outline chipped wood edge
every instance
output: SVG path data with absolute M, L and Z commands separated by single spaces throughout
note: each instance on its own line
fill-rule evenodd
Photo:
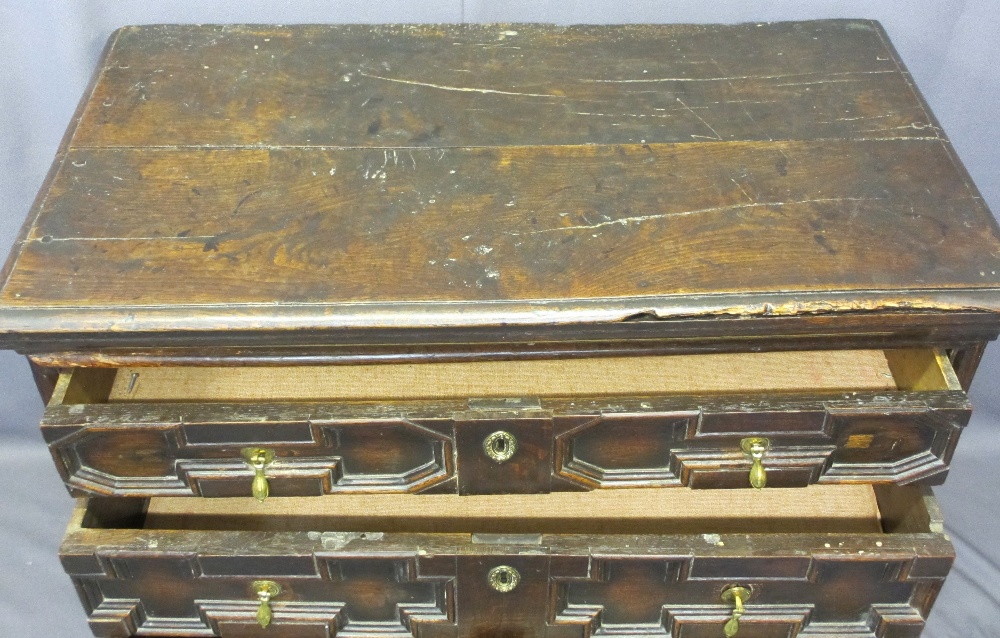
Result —
M 731 293 L 645 297 L 434 302 L 393 301 L 389 302 L 251 303 L 155 306 L 7 306 L 0 309 L 0 347 L 26 336 L 57 336 L 92 332 L 119 334 L 168 331 L 201 332 L 252 330 L 274 330 L 389 329 L 542 326 L 722 318 L 766 318 L 858 314 L 878 316 L 901 312 L 970 312 L 983 314 L 983 324 L 1000 331 L 1000 287 L 951 289 L 917 289 L 901 291 L 836 291 L 789 293 Z M 267 310 L 267 315 L 254 314 L 259 310 Z

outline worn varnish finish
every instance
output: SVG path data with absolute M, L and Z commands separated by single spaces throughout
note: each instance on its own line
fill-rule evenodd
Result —
M 0 298 L 0 343 L 27 352 L 87 356 L 206 345 L 281 363 L 285 347 L 424 346 L 426 357 L 442 342 L 499 344 L 530 350 L 530 342 L 658 340 L 663 347 L 741 348 L 727 338 L 750 336 L 766 348 L 794 347 L 797 333 L 835 345 L 846 335 L 902 345 L 919 339 L 956 350 L 995 337 L 1000 326 L 1000 242 L 996 224 L 876 22 L 824 21 L 762 25 L 581 27 L 468 25 L 431 27 L 308 26 L 288 27 L 150 26 L 118 31 L 5 272 Z
M 697 25 L 569 27 L 541 25 L 319 26 L 144 27 L 122 31 L 103 65 L 103 76 L 90 101 L 73 143 L 85 147 L 162 146 L 297 146 L 430 147 L 592 144 L 835 138 L 937 138 L 939 129 L 912 93 L 912 83 L 874 23 L 861 21 L 826 22 L 726 27 Z
M 983 332 L 981 341 L 965 341 L 976 328 L 963 320 L 969 316 L 921 314 L 938 322 L 932 327 L 911 324 L 905 336 L 841 335 L 834 341 L 829 334 L 809 335 L 806 331 L 818 328 L 803 318 L 787 318 L 784 324 L 771 323 L 776 332 L 765 335 L 745 335 L 741 338 L 685 340 L 653 339 L 636 339 L 629 341 L 602 341 L 568 342 L 536 341 L 528 343 L 457 343 L 455 333 L 440 333 L 436 335 L 451 342 L 426 345 L 342 345 L 338 346 L 231 348 L 217 346 L 194 349 L 154 347 L 140 351 L 102 348 L 95 351 L 47 352 L 28 356 L 35 366 L 45 369 L 74 368 L 79 367 L 250 366 L 334 365 L 568 358 L 607 356 L 690 354 L 730 351 L 734 349 L 760 351 L 778 348 L 785 350 L 813 350 L 838 347 L 847 349 L 924 347 L 930 344 L 947 343 L 960 378 L 972 378 L 978 358 L 964 356 L 965 351 L 983 350 L 990 336 Z M 781 326 L 788 327 L 791 321 L 800 334 L 788 335 L 777 331 Z M 727 327 L 735 331 L 747 323 L 730 319 Z M 951 318 L 951 323 L 940 323 Z
M 917 637 L 953 559 L 935 502 L 920 488 L 893 484 L 941 482 L 970 409 L 966 393 L 987 342 L 1000 332 L 1000 230 L 878 24 L 862 20 L 726 26 L 145 26 L 115 32 L 0 279 L 0 345 L 29 354 L 40 391 L 50 402 L 41 427 L 65 482 L 82 500 L 61 549 L 97 636 L 584 638 L 597 635 L 718 637 L 731 611 L 719 596 L 731 584 L 752 588 L 739 636 Z M 206 366 L 315 366 L 592 357 L 902 348 L 886 357 L 891 385 L 744 390 L 424 397 L 167 399 L 123 400 L 113 394 L 118 367 Z M 746 435 L 768 436 L 768 488 L 683 504 L 707 492 L 672 489 L 602 491 L 622 487 L 747 487 L 750 462 L 739 445 Z M 273 447 L 277 460 L 266 469 L 272 497 L 262 504 L 248 498 L 252 473 L 239 452 L 245 446 Z M 482 439 L 500 428 L 517 436 L 518 452 L 503 466 L 486 457 Z M 279 581 L 272 626 L 258 627 L 253 580 Z M 850 483 L 781 491 L 817 506 L 808 517 L 773 506 L 778 487 Z M 489 587 L 488 573 L 500 564 L 517 568 L 522 582 L 506 595 Z M 480 508 L 450 527 L 424 514 L 436 503 Z M 850 508 L 827 504 L 816 490 L 867 494 Z M 244 497 L 224 499 L 151 499 L 175 495 Z M 315 516 L 332 502 L 348 510 Z
M 995 240 L 992 229 L 975 223 L 984 210 L 966 183 L 928 181 L 926 176 L 952 172 L 952 160 L 944 146 L 877 141 L 757 143 L 463 148 L 440 150 L 271 149 L 267 150 L 73 150 L 50 192 L 51 202 L 30 233 L 8 287 L 16 305 L 71 305 L 85 299 L 90 306 L 177 304 L 226 299 L 233 303 L 398 302 L 576 299 L 795 290 L 813 292 L 817 281 L 834 282 L 841 289 L 954 287 L 957 279 L 986 288 L 996 285 L 1000 259 L 969 249 Z M 98 256 L 112 262 L 115 285 L 89 271 L 88 262 Z M 33 288 L 33 278 L 43 269 L 56 283 Z M 784 268 L 789 262 L 811 264 L 806 270 Z M 787 161 L 786 176 L 773 167 Z
M 752 589 L 740 633 L 752 636 L 833 635 L 854 638 L 916 637 L 951 564 L 952 554 L 932 498 L 910 488 L 883 493 L 883 533 L 826 533 L 821 527 L 809 534 L 510 535 L 343 532 L 186 531 L 142 528 L 142 500 L 129 509 L 105 507 L 100 499 L 78 510 L 62 548 L 62 561 L 79 589 L 96 633 L 101 636 L 124 637 L 143 631 L 160 635 L 275 636 L 544 636 L 581 638 L 608 633 L 660 636 L 719 636 L 731 610 L 718 598 L 725 587 L 737 582 Z M 256 605 L 251 583 L 260 577 L 278 581 L 285 592 L 273 601 L 274 624 L 263 631 L 253 623 Z M 502 594 L 488 587 L 488 571 L 501 564 L 517 568 L 522 580 L 512 592 Z
M 168 494 L 214 496 L 248 495 L 253 474 L 240 455 L 242 446 L 259 445 L 276 450 L 277 463 L 268 469 L 272 494 L 305 495 L 352 491 L 460 491 L 464 493 L 517 492 L 679 485 L 746 488 L 750 463 L 738 445 L 750 432 L 769 437 L 774 450 L 766 457 L 770 486 L 799 486 L 817 482 L 936 482 L 942 479 L 971 409 L 962 392 L 828 395 L 687 397 L 682 399 L 542 400 L 537 409 L 470 413 L 468 402 L 421 402 L 374 405 L 276 404 L 65 405 L 48 409 L 42 427 L 62 476 L 73 490 L 127 496 Z M 514 433 L 522 447 L 512 460 L 499 467 L 482 452 L 484 437 L 500 428 Z M 457 450 L 457 464 L 451 464 L 453 450 Z
M 351 396 L 350 375 L 328 376 L 309 387 L 309 377 L 296 368 L 270 374 L 237 375 L 195 368 L 199 396 L 184 396 L 184 374 L 83 369 L 63 376 L 41 425 L 62 477 L 73 492 L 127 496 L 183 495 L 246 496 L 253 473 L 240 454 L 244 446 L 261 446 L 275 451 L 275 463 L 266 469 L 274 496 L 362 492 L 543 493 L 552 491 L 665 486 L 747 488 L 750 461 L 739 447 L 742 437 L 767 436 L 772 444 L 765 461 L 770 487 L 791 487 L 819 483 L 937 483 L 944 479 L 952 453 L 972 410 L 946 357 L 925 349 L 882 353 L 833 353 L 828 364 L 846 366 L 865 355 L 873 363 L 880 357 L 889 382 L 877 379 L 878 366 L 825 377 L 806 361 L 823 362 L 823 353 L 764 355 L 721 355 L 717 368 L 703 363 L 705 356 L 654 359 L 664 378 L 687 373 L 714 377 L 699 384 L 697 379 L 663 387 L 660 394 L 595 395 L 612 384 L 583 376 L 608 364 L 594 358 L 585 366 L 561 365 L 579 375 L 574 381 L 591 392 L 551 397 L 540 380 L 536 397 L 478 399 L 474 396 L 418 399 L 423 387 L 386 388 L 384 398 L 369 401 L 321 399 L 324 384 L 331 384 L 330 396 Z M 500 429 L 514 435 L 518 448 L 510 460 L 499 465 L 484 453 L 483 440 Z M 759 387 L 784 382 L 783 390 L 751 391 L 745 374 L 724 372 L 730 365 L 758 371 Z M 766 357 L 772 365 L 803 366 L 783 377 L 754 367 L 754 358 Z M 445 366 L 451 378 L 474 375 L 470 363 Z M 282 394 L 277 378 L 296 374 L 283 392 L 305 390 L 296 401 Z M 411 369 L 424 375 L 437 366 L 423 365 Z M 529 364 L 504 368 L 528 374 Z M 848 386 L 853 375 L 872 377 Z M 182 394 L 164 386 L 173 378 Z M 800 379 L 806 390 L 792 391 Z M 212 382 L 213 375 L 233 383 Z M 127 400 L 130 385 L 136 400 Z

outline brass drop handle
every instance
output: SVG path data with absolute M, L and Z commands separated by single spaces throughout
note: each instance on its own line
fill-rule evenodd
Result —
M 750 597 L 751 591 L 749 588 L 741 586 L 731 586 L 724 590 L 721 596 L 723 601 L 734 606 L 731 617 L 724 626 L 724 633 L 727 638 L 732 638 L 737 635 L 740 627 L 739 621 L 744 612 L 744 601 Z
M 512 458 L 518 447 L 516 438 L 508 432 L 500 430 L 491 434 L 484 440 L 483 446 L 485 454 L 492 460 L 497 463 L 504 463 Z
M 263 502 L 269 496 L 269 485 L 268 480 L 265 474 L 265 468 L 273 462 L 274 456 L 274 451 L 263 448 L 243 448 L 242 455 L 247 464 L 254 470 L 254 477 L 252 483 L 252 494 L 259 501 Z
M 256 619 L 259 625 L 263 628 L 268 626 L 272 620 L 272 613 L 270 605 L 271 599 L 280 594 L 281 588 L 278 584 L 272 581 L 263 580 L 253 582 L 253 588 L 259 601 L 259 605 L 256 615 Z
M 742 438 L 741 444 L 741 448 L 746 456 L 750 458 L 752 463 L 749 475 L 749 481 L 751 486 L 757 489 L 761 489 L 765 487 L 766 483 L 766 471 L 763 464 L 763 457 L 769 448 L 770 444 L 768 438 L 759 437 Z
M 491 569 L 488 575 L 488 580 L 491 587 L 495 590 L 501 593 L 506 593 L 511 591 L 516 588 L 520 580 L 520 574 L 515 568 L 505 565 L 501 565 Z

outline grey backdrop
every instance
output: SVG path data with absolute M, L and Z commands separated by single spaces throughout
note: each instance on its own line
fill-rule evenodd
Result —
M 7 251 L 47 170 L 66 125 L 90 77 L 106 38 L 114 28 L 125 24 L 174 23 L 499 22 L 613 23 L 636 22 L 741 22 L 846 17 L 876 18 L 884 24 L 892 39 L 991 207 L 1000 211 L 1000 115 L 1000 0 L 671 0 L 658 1 L 536 0 L 365 0 L 280 2 L 273 0 L 189 0 L 153 3 L 124 0 L 0 0 L 0 254 Z M 90 635 L 73 589 L 56 560 L 57 546 L 71 507 L 36 429 L 41 407 L 23 359 L 9 352 L 0 354 L 0 635 L 81 638 Z M 948 484 L 937 489 L 959 557 L 924 634 L 927 638 L 1000 636 L 1000 548 L 997 519 L 1000 508 L 1000 391 L 1000 352 L 992 345 L 971 393 L 976 412 L 958 450 Z

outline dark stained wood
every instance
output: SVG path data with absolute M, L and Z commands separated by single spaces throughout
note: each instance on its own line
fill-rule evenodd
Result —
M 267 349 L 339 344 L 429 346 L 448 340 L 504 342 L 703 338 L 708 344 L 750 335 L 775 348 L 782 345 L 768 318 L 800 319 L 802 333 L 870 335 L 899 343 L 954 313 L 971 322 L 942 329 L 940 344 L 953 348 L 996 336 L 1000 326 L 1000 236 L 996 224 L 877 23 L 862 20 L 757 25 L 573 27 L 527 25 L 224 27 L 169 26 L 129 27 L 115 34 L 93 91 L 11 260 L 0 296 L 0 344 L 33 353 L 201 346 Z
M 136 498 L 119 498 L 95 496 L 89 499 L 88 506 L 79 524 L 85 528 L 142 528 L 149 500 Z
M 647 297 L 646 304 L 666 295 L 758 292 L 894 289 L 894 295 L 910 296 L 909 290 L 948 287 L 993 290 L 1000 286 L 1000 259 L 988 253 L 998 242 L 993 226 L 976 223 L 985 211 L 977 195 L 959 180 L 928 180 L 926 176 L 952 173 L 952 160 L 942 145 L 885 141 L 803 142 L 714 144 L 468 148 L 423 151 L 282 149 L 226 151 L 78 150 L 54 182 L 47 207 L 24 243 L 18 265 L 0 299 L 14 306 L 174 306 L 190 303 L 366 303 L 513 301 Z M 385 171 L 390 177 L 371 179 L 372 171 Z M 935 309 L 929 300 L 912 304 Z M 787 170 L 774 168 L 787 157 Z M 791 261 L 809 268 L 786 268 Z
M 914 487 L 899 487 L 878 485 L 873 487 L 878 502 L 883 528 L 888 533 L 917 533 L 928 530 L 937 533 L 944 533 L 944 522 L 937 502 L 926 488 Z
M 272 496 L 313 495 L 335 492 L 397 492 L 438 491 L 447 486 L 454 492 L 453 435 L 450 422 L 437 418 L 415 421 L 402 416 L 379 418 L 378 410 L 370 411 L 368 420 L 330 418 L 323 409 L 285 412 L 278 406 L 272 417 L 265 417 L 252 406 L 229 405 L 206 421 L 203 406 L 191 405 L 161 412 L 138 409 L 130 416 L 118 415 L 91 427 L 78 420 L 76 425 L 44 427 L 59 468 L 73 490 L 121 496 L 162 494 L 222 497 L 249 495 L 253 472 L 240 453 L 248 445 L 275 450 L 276 463 L 266 468 Z
M 951 351 L 950 354 L 955 371 L 963 389 L 968 391 L 984 354 L 987 344 L 986 340 L 964 348 L 958 348 Z
M 609 323 L 554 323 L 547 325 L 520 325 L 508 335 L 499 333 L 496 327 L 414 328 L 375 328 L 337 331 L 338 345 L 330 345 L 330 330 L 319 329 L 280 333 L 234 327 L 223 332 L 199 334 L 149 331 L 84 333 L 69 318 L 47 320 L 49 328 L 61 331 L 43 338 L 37 333 L 8 333 L 13 348 L 30 353 L 33 359 L 47 365 L 99 367 L 126 365 L 247 365 L 257 361 L 262 365 L 293 365 L 301 363 L 346 363 L 374 358 L 389 361 L 450 360 L 460 351 L 459 359 L 535 357 L 597 355 L 602 353 L 643 354 L 702 352 L 934 346 L 952 349 L 975 345 L 978 341 L 996 339 L 995 315 L 985 312 L 900 311 L 889 313 L 812 314 L 783 317 L 770 316 L 657 319 L 645 314 Z M 704 302 L 737 301 L 767 310 L 766 295 L 742 295 L 733 298 L 705 297 Z M 242 315 L 228 317 L 233 323 L 252 319 Z M 125 349 L 116 346 L 132 342 L 146 345 Z M 431 310 L 427 305 L 410 307 L 416 313 Z M 308 313 L 293 313 L 297 321 L 308 319 Z M 192 308 L 195 319 L 208 312 Z M 67 344 L 75 349 L 66 353 Z
M 543 554 L 532 554 L 511 548 L 505 551 L 459 556 L 457 560 L 456 589 L 457 635 L 481 638 L 503 638 L 547 633 L 539 619 L 548 619 L 551 613 L 553 583 L 550 574 L 550 556 Z M 513 591 L 500 593 L 494 590 L 489 583 L 490 570 L 501 566 L 513 568 L 520 575 L 520 581 Z M 574 557 L 577 568 L 586 562 L 579 557 Z
M 512 535 L 508 537 L 455 534 L 303 532 L 203 531 L 80 527 L 84 509 L 80 508 L 62 546 L 62 562 L 78 587 L 95 631 L 104 636 L 127 637 L 140 630 L 180 636 L 210 629 L 220 636 L 324 636 L 331 626 L 350 632 L 400 636 L 542 636 L 582 638 L 601 633 L 719 636 L 730 612 L 719 597 L 724 587 L 737 583 L 753 589 L 743 619 L 747 635 L 783 635 L 805 631 L 855 637 L 917 636 L 952 561 L 952 546 L 933 523 L 936 513 L 933 497 L 913 498 L 908 492 L 890 500 L 924 510 L 901 516 L 917 522 L 891 533 L 825 533 L 821 527 L 809 534 Z M 252 626 L 256 603 L 250 584 L 261 577 L 278 581 L 286 592 L 273 600 L 274 622 L 264 633 Z M 522 576 L 517 588 L 506 594 L 491 590 L 486 581 L 489 570 L 501 565 L 515 567 Z
M 384 400 L 376 402 L 333 402 L 173 403 L 167 402 L 103 403 L 110 385 L 105 378 L 114 369 L 82 370 L 64 376 L 59 387 L 95 387 L 86 377 L 102 379 L 103 396 L 77 394 L 81 402 L 68 401 L 60 394 L 47 410 L 41 428 L 63 477 L 73 492 L 124 496 L 175 495 L 246 496 L 253 474 L 239 453 L 248 444 L 274 449 L 279 462 L 267 470 L 273 495 L 311 495 L 342 492 L 529 493 L 569 490 L 687 485 L 700 488 L 747 488 L 750 462 L 738 447 L 743 436 L 760 435 L 772 440 L 766 463 L 769 486 L 797 487 L 815 483 L 935 483 L 942 479 L 971 409 L 944 357 L 926 359 L 944 366 L 940 388 L 922 390 L 833 392 L 684 394 L 652 396 L 524 398 L 520 400 Z M 499 465 L 484 455 L 483 440 L 498 429 L 514 434 L 521 447 L 510 461 Z
M 39 365 L 39 364 L 29 358 L 29 366 L 38 391 L 43 403 L 47 404 L 51 398 L 55 388 L 60 372 L 58 368 Z
M 114 49 L 104 62 L 103 78 L 73 141 L 78 146 L 348 146 L 378 147 L 657 142 L 885 137 L 895 139 L 937 137 L 939 128 L 911 91 L 912 82 L 875 23 L 864 21 L 815 22 L 741 26 L 635 25 L 608 27 L 530 25 L 330 26 L 164 26 L 124 28 L 117 35 Z
M 139 351 L 116 348 L 98 348 L 88 351 L 45 351 L 46 343 L 32 345 L 42 351 L 29 357 L 39 366 L 67 368 L 84 367 L 239 366 L 344 365 L 366 364 L 566 358 L 597 356 L 648 356 L 733 351 L 813 350 L 928 347 L 951 348 L 972 348 L 983 342 L 965 341 L 978 332 L 985 341 L 994 338 L 985 313 L 897 313 L 887 318 L 881 333 L 861 334 L 863 323 L 857 315 L 838 317 L 832 326 L 830 317 L 819 315 L 810 317 L 742 319 L 718 319 L 687 323 L 686 330 L 698 329 L 699 338 L 675 339 L 665 338 L 680 322 L 671 322 L 672 329 L 652 321 L 633 321 L 617 325 L 635 332 L 618 331 L 619 341 L 551 341 L 551 333 L 530 341 L 536 334 L 527 330 L 505 343 L 482 342 L 483 334 L 473 335 L 460 330 L 434 332 L 434 344 L 363 345 L 359 344 L 250 347 L 207 345 L 197 348 L 151 346 Z M 578 337 L 594 336 L 592 332 L 578 326 Z M 891 326 L 898 334 L 884 333 Z M 458 342 L 463 337 L 473 337 L 472 341 Z M 718 338 L 719 333 L 731 335 L 726 339 Z M 573 326 L 564 326 L 564 336 Z M 225 341 L 222 334 L 217 341 Z M 661 338 L 650 338 L 655 333 Z
M 48 197 L 48 191 L 66 158 L 66 153 L 76 132 L 78 126 L 98 84 L 103 76 L 103 67 L 99 64 L 92 74 L 89 82 L 77 105 L 66 131 L 63 136 L 52 164 L 33 202 L 32 208 L 19 230 L 14 242 L 14 246 L 0 271 L 0 281 L 6 281 L 15 265 L 18 248 L 26 239 L 40 211 Z M 101 61 L 106 59 L 118 37 L 112 36 L 107 42 L 100 56 Z
M 551 411 L 524 409 L 490 412 L 482 410 L 456 414 L 453 429 L 455 435 L 459 494 L 545 493 L 550 491 L 553 472 L 553 420 Z M 517 447 L 512 459 L 499 463 L 488 457 L 484 449 L 484 441 L 492 434 L 500 431 L 507 432 L 515 438 Z

